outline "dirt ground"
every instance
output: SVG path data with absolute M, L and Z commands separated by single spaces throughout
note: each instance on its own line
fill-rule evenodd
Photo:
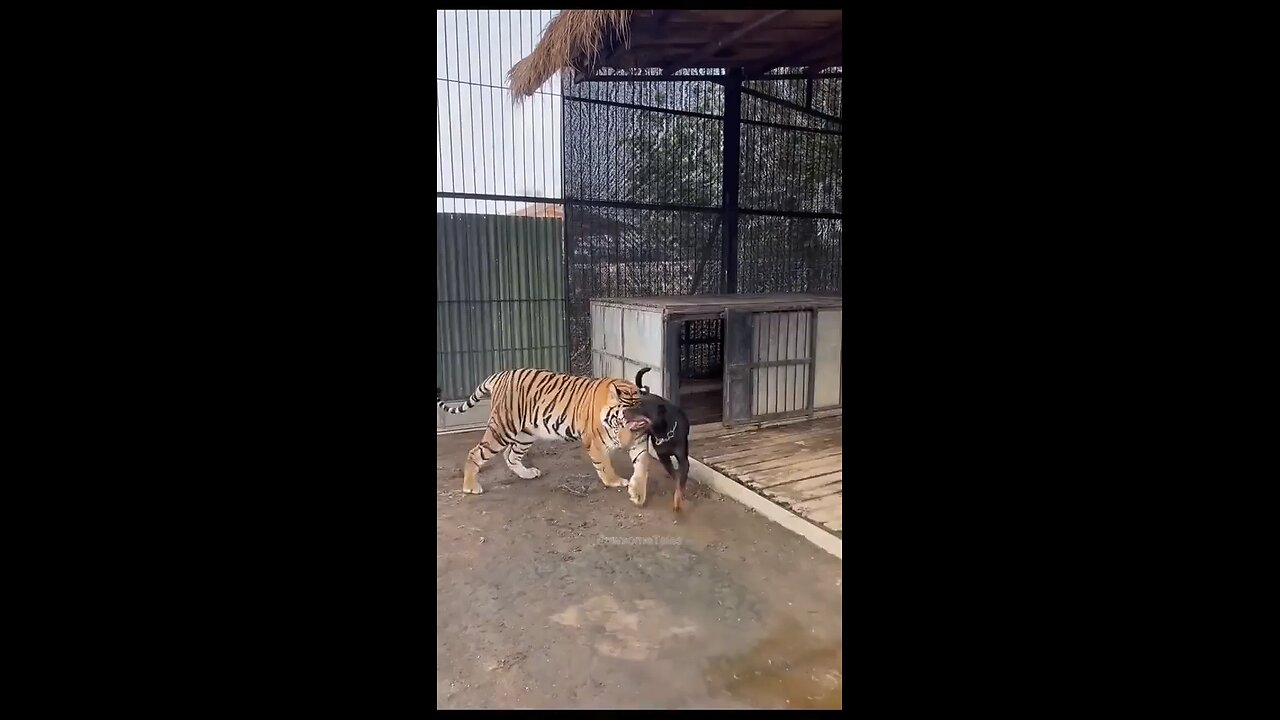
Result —
M 480 432 L 437 437 L 437 708 L 842 708 L 842 567 L 840 561 L 746 508 L 690 481 L 689 507 L 678 516 L 671 509 L 671 483 L 658 463 L 652 461 L 647 506 L 639 509 L 628 501 L 625 489 L 604 488 L 578 444 L 539 442 L 529 453 L 525 462 L 544 471 L 539 479 L 520 480 L 496 457 L 479 474 L 486 493 L 476 496 L 461 493 L 462 464 Z M 621 452 L 614 462 L 620 476 L 630 475 Z

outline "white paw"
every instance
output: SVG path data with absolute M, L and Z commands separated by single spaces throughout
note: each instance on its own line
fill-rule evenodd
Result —
M 630 494 L 630 499 L 635 505 L 639 506 L 643 506 L 645 501 L 644 499 L 634 494 Z
M 617 487 L 629 487 L 631 482 L 631 478 L 620 478 L 620 485 Z
M 511 467 L 512 471 L 519 477 L 523 479 L 533 479 L 541 476 L 542 471 L 536 468 L 524 467 Z
M 485 491 L 478 483 L 474 489 L 463 488 L 463 493 L 477 494 L 481 494 Z

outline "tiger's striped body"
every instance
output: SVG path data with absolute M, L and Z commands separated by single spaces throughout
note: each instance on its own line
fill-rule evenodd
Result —
M 639 404 L 640 392 L 633 383 L 617 378 L 584 378 L 538 369 L 517 369 L 498 372 L 485 379 L 462 406 L 450 408 L 437 398 L 438 407 L 452 414 L 465 412 L 486 396 L 492 397 L 492 406 L 484 437 L 468 454 L 464 470 L 463 492 L 477 494 L 484 493 L 477 477 L 480 468 L 493 456 L 503 454 L 508 467 L 519 477 L 527 479 L 538 477 L 542 471 L 524 465 L 524 455 L 536 439 L 578 440 L 583 443 L 603 484 L 610 487 L 626 486 L 629 482 L 618 477 L 609 462 L 607 451 L 621 447 L 624 438 L 634 443 L 629 433 L 622 433 L 628 422 L 623 412 Z M 632 474 L 644 471 L 642 458 Z M 642 432 L 640 440 L 648 439 Z

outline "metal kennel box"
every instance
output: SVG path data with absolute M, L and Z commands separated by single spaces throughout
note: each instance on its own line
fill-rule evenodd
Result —
M 842 406 L 842 297 L 813 294 L 735 294 L 591 299 L 592 374 L 596 377 L 616 377 L 633 380 L 637 371 L 646 366 L 652 368 L 643 381 L 651 390 L 683 406 L 699 406 L 680 374 L 682 324 L 687 322 L 711 319 L 723 320 L 723 376 L 712 388 L 698 388 L 705 396 L 718 392 L 718 416 L 711 420 L 733 425 L 807 415 Z

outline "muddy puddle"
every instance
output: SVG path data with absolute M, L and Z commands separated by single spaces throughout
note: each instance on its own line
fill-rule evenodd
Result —
M 708 670 L 707 681 L 740 701 L 758 708 L 842 709 L 842 640 L 822 642 L 809 629 L 791 621 L 777 627 L 746 653 L 713 661 Z

